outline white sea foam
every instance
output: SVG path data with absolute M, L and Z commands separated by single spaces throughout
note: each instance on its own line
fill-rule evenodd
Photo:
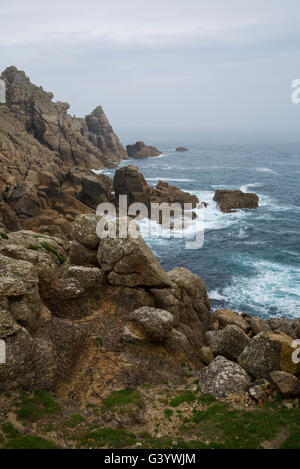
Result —
M 158 159 L 163 158 L 169 155 L 165 154 L 167 153 L 163 153 L 159 154 L 159 155 L 155 157 L 151 157 L 154 158 Z
M 244 268 L 248 268 L 252 275 L 249 277 L 244 277 L 238 276 L 233 278 L 231 284 L 223 289 L 221 294 L 227 297 L 229 302 L 229 306 L 240 311 L 246 308 L 251 308 L 252 312 L 262 312 L 267 316 L 281 316 L 293 318 L 300 318 L 300 267 L 272 262 L 265 260 L 261 260 L 239 259 Z
M 208 292 L 208 297 L 212 300 L 220 301 L 224 300 L 228 300 L 226 299 L 228 298 L 222 295 L 216 290 L 211 290 L 213 291 Z
M 111 176 L 113 173 L 113 171 L 108 169 L 103 169 L 99 170 L 93 170 L 91 171 L 98 175 L 103 174 L 109 176 Z
M 256 171 L 264 173 L 268 173 L 274 175 L 279 176 L 279 175 L 274 169 L 262 167 L 258 167 L 260 168 L 255 168 Z
M 264 185 L 265 184 L 259 183 L 249 183 L 251 184 L 246 184 L 241 186 L 240 188 L 240 192 L 241 191 L 245 193 L 249 192 L 249 188 L 250 189 L 257 187 L 260 187 Z
M 203 210 L 204 228 L 205 232 L 213 230 L 218 230 L 225 229 L 229 228 L 233 226 L 238 226 L 251 215 L 249 211 L 242 211 L 242 210 L 229 214 L 221 212 L 216 203 L 213 199 L 215 193 L 211 191 L 206 191 L 196 192 L 190 191 L 197 196 L 201 202 L 208 202 L 208 207 L 200 210 Z
M 156 177 L 154 178 L 146 178 L 146 181 L 153 182 L 158 182 L 159 180 L 167 182 L 194 182 L 196 181 L 192 179 L 182 178 L 176 178 L 160 177 Z

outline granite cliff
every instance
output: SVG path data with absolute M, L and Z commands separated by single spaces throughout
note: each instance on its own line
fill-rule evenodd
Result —
M 22 228 L 35 229 L 49 234 L 68 235 L 72 229 L 70 223 L 79 213 L 90 213 L 100 202 L 110 200 L 112 183 L 108 177 L 94 174 L 90 170 L 116 166 L 121 160 L 127 158 L 126 152 L 119 140 L 100 106 L 84 118 L 76 118 L 68 114 L 69 103 L 53 102 L 53 94 L 31 83 L 25 73 L 9 66 L 1 75 L 6 85 L 6 104 L 0 105 L 0 161 L 1 165 L 0 186 L 0 194 L 1 222 L 9 231 Z

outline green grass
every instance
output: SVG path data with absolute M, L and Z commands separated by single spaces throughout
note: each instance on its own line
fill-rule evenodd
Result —
M 0 235 L 2 239 L 8 240 L 9 238 L 9 237 L 6 233 L 2 232 L 0 232 Z
M 54 449 L 58 447 L 51 441 L 45 439 L 41 437 L 36 436 L 22 435 L 23 436 L 18 436 L 14 438 L 9 439 L 6 443 L 3 444 L 2 448 L 5 449 Z
M 40 246 L 32 244 L 29 244 L 29 249 L 32 250 L 38 251 L 40 248 Z
M 132 446 L 136 443 L 137 439 L 135 434 L 124 431 L 126 430 L 120 429 L 104 428 L 97 431 L 87 433 L 80 438 L 80 446 L 98 448 L 108 447 L 114 449 L 122 448 L 126 446 Z
M 39 419 L 46 414 L 55 414 L 60 411 L 60 407 L 48 393 L 42 390 L 38 390 L 34 395 L 25 395 L 23 398 L 20 409 L 17 412 L 17 416 L 22 419 L 30 420 L 35 421 Z
M 66 422 L 65 421 L 65 426 L 69 427 L 70 428 L 74 428 L 80 424 L 80 423 L 85 422 L 86 419 L 79 414 L 73 414 L 70 421 Z
M 140 394 L 136 389 L 129 388 L 119 391 L 113 391 L 104 401 L 104 406 L 109 409 L 113 409 L 117 407 L 121 407 L 132 404 L 141 407 L 142 405 L 142 399 Z
M 280 449 L 300 449 L 300 427 L 293 426 L 291 429 L 290 434 L 289 436 L 281 446 Z
M 103 341 L 102 337 L 99 336 L 95 338 L 96 342 L 100 345 L 103 345 Z
M 59 255 L 59 254 L 56 249 L 52 247 L 49 243 L 45 242 L 42 242 L 41 244 L 42 248 L 46 250 L 48 252 L 54 254 L 57 258 L 58 260 L 61 264 L 65 262 L 67 260 L 64 257 L 64 256 Z
M 210 404 L 214 402 L 215 400 L 214 396 L 213 396 L 209 394 L 205 394 L 198 397 L 197 401 L 200 403 L 206 404 Z
M 178 407 L 180 404 L 185 403 L 191 403 L 195 401 L 196 400 L 196 396 L 195 393 L 189 390 L 185 391 L 179 392 L 181 393 L 170 401 L 169 404 L 172 407 Z
M 171 409 L 168 408 L 164 410 L 164 413 L 166 417 L 170 420 L 171 420 L 171 418 L 173 415 L 174 411 Z
M 6 422 L 8 423 L 3 424 L 1 428 L 6 437 L 10 439 L 10 438 L 14 438 L 18 436 L 20 432 L 13 426 L 11 422 Z
M 294 424 L 291 434 L 282 447 L 290 448 L 294 447 L 300 447 L 299 443 L 300 437 L 300 409 L 295 409 L 289 410 L 280 406 L 266 409 L 264 408 L 246 411 L 247 410 L 232 410 L 225 404 L 216 402 L 203 411 L 196 411 L 188 422 L 181 429 L 182 433 L 187 435 L 197 433 L 212 442 L 208 446 L 212 448 L 237 449 L 262 449 L 261 442 L 272 440 L 283 428 Z

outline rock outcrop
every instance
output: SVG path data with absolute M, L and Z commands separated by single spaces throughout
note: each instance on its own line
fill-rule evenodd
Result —
M 235 211 L 239 209 L 256 209 L 258 206 L 259 199 L 257 195 L 253 193 L 244 193 L 238 190 L 216 190 L 213 200 L 217 202 L 219 207 L 222 212 L 226 213 L 230 213 Z
M 117 198 L 121 195 L 127 195 L 129 204 L 137 202 L 143 202 L 149 209 L 151 203 L 166 203 L 171 204 L 176 203 L 183 207 L 185 203 L 190 204 L 194 207 L 199 203 L 199 199 L 195 196 L 181 190 L 175 186 L 170 186 L 167 182 L 159 181 L 155 189 L 152 185 L 148 185 L 142 173 L 139 172 L 137 166 L 129 165 L 116 170 L 114 178 L 114 191 Z
M 204 346 L 204 334 L 210 326 L 210 306 L 204 282 L 186 269 L 179 268 L 167 273 L 163 270 L 143 239 L 98 239 L 95 229 L 101 217 L 91 214 L 80 214 L 73 223 L 72 231 L 74 240 L 70 242 L 62 239 L 24 230 L 9 233 L 0 239 L 0 338 L 5 341 L 7 353 L 7 364 L 0 364 L 0 390 L 27 389 L 60 389 L 60 392 L 80 396 L 121 384 L 125 387 L 150 379 L 158 382 L 171 376 L 180 383 L 182 361 L 202 367 L 197 351 Z M 101 347 L 96 345 L 95 337 L 101 337 Z
M 280 331 L 276 331 L 272 332 L 260 333 L 254 337 L 241 354 L 238 360 L 239 364 L 248 371 L 247 372 L 256 378 L 269 378 L 271 372 L 276 371 L 283 371 L 294 374 L 300 371 L 300 367 L 292 361 L 292 355 L 294 350 L 292 346 L 293 339 Z
M 128 145 L 126 147 L 127 153 L 129 158 L 141 159 L 150 157 L 154 157 L 159 156 L 162 152 L 157 149 L 157 148 L 153 146 L 149 146 L 145 145 L 145 143 L 141 141 L 139 141 L 134 144 Z
M 69 237 L 71 230 L 70 222 L 80 213 L 90 213 L 102 202 L 111 201 L 112 182 L 107 176 L 94 174 L 89 170 L 115 166 L 120 160 L 128 157 L 109 123 L 101 107 L 97 107 L 92 113 L 84 118 L 71 117 L 67 112 L 69 103 L 53 102 L 53 94 L 45 91 L 40 87 L 33 85 L 25 73 L 9 66 L 1 76 L 6 85 L 6 104 L 0 106 L 0 161 L 1 165 L 0 188 L 0 222 L 7 230 L 30 229 L 51 235 Z

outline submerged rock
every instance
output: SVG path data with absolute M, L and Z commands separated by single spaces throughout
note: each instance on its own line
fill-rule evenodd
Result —
M 176 150 L 178 152 L 184 152 L 189 151 L 187 148 L 183 147 L 177 147 Z

